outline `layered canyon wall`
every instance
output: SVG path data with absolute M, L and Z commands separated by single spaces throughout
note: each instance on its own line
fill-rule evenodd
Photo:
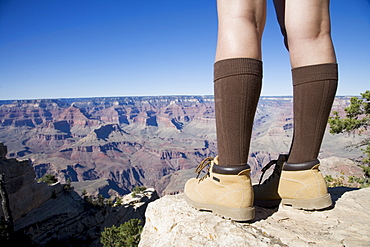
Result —
M 95 192 L 108 196 L 128 193 L 135 186 L 143 185 L 156 188 L 160 194 L 174 194 L 182 190 L 182 186 L 188 177 L 193 176 L 193 168 L 206 157 L 217 155 L 214 102 L 213 96 L 158 96 L 156 97 L 133 97 L 35 100 L 0 101 L 0 141 L 8 146 L 8 158 L 29 159 L 32 163 L 38 179 L 46 174 L 54 174 L 62 182 L 69 180 L 77 188 L 90 184 Z M 261 97 L 255 118 L 249 162 L 253 168 L 252 179 L 256 182 L 261 167 L 280 153 L 288 152 L 293 132 L 292 97 Z M 321 158 L 333 156 L 348 158 L 357 158 L 361 156 L 361 150 L 347 148 L 347 146 L 357 141 L 357 136 L 327 134 L 320 154 Z M 332 110 L 342 112 L 349 102 L 350 97 L 337 97 Z

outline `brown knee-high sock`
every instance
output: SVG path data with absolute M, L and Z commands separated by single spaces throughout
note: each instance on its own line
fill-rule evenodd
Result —
M 253 124 L 256 109 L 260 95 L 262 83 L 262 61 L 248 58 L 234 58 L 217 61 L 214 66 L 214 87 L 216 118 L 216 125 L 219 161 L 219 166 L 234 166 L 245 165 L 247 162 Z
M 336 92 L 338 81 L 338 73 L 337 64 L 320 64 L 316 65 L 306 66 L 292 69 L 293 87 L 293 92 L 294 98 L 293 102 L 294 114 L 294 132 L 293 139 L 289 154 L 288 163 L 300 163 L 312 161 L 317 159 L 321 145 L 328 119 Z

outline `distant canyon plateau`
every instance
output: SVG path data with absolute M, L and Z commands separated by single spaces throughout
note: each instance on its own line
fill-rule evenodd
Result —
M 7 146 L 8 151 L 7 158 L 26 159 L 31 160 L 38 179 L 46 174 L 54 174 L 60 182 L 71 181 L 77 192 L 84 190 L 93 195 L 101 194 L 105 197 L 127 194 L 135 186 L 154 187 L 160 195 L 180 193 L 186 180 L 194 175 L 194 169 L 205 157 L 213 157 L 217 155 L 214 102 L 213 96 L 151 96 L 146 97 L 124 97 L 26 100 L 0 101 L 0 142 Z M 249 162 L 252 168 L 252 179 L 255 183 L 259 178 L 261 167 L 277 157 L 279 153 L 287 153 L 292 139 L 293 128 L 292 97 L 261 97 L 255 117 Z M 363 152 L 358 148 L 349 147 L 358 142 L 364 137 L 345 134 L 332 135 L 327 131 L 320 154 L 321 159 L 332 157 L 341 159 L 360 160 Z M 332 109 L 344 115 L 344 108 L 348 106 L 350 97 L 342 96 L 336 98 Z

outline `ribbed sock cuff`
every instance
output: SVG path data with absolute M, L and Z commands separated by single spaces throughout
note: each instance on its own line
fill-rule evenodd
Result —
M 305 66 L 292 69 L 292 72 L 293 86 L 311 82 L 326 80 L 338 80 L 338 65 L 335 63 L 329 63 L 327 64 L 321 64 Z
M 218 60 L 214 65 L 214 81 L 216 81 L 223 78 L 231 76 L 240 75 L 255 75 L 261 78 L 262 80 L 262 61 L 256 59 L 248 58 L 231 58 L 233 59 Z

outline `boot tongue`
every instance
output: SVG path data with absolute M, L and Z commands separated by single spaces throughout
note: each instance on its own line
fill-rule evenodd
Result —
M 275 165 L 277 164 L 277 160 L 271 160 L 267 165 L 263 167 L 261 171 L 262 171 L 261 177 L 260 178 L 258 186 L 259 185 L 260 185 L 262 181 L 263 177 L 265 173 L 271 166 L 275 164 Z M 274 171 L 274 173 L 276 169 L 275 167 Z
M 262 180 L 264 175 L 267 170 L 271 168 L 271 166 L 275 164 L 275 166 L 273 172 L 270 176 L 264 183 L 269 181 L 270 180 L 276 175 L 280 176 L 282 169 L 282 168 L 284 164 L 287 160 L 288 159 L 288 155 L 286 154 L 280 154 L 277 160 L 272 160 L 265 166 L 261 169 L 262 173 L 258 185 L 261 185 Z
M 214 164 L 219 165 L 219 159 L 218 154 L 213 160 Z

